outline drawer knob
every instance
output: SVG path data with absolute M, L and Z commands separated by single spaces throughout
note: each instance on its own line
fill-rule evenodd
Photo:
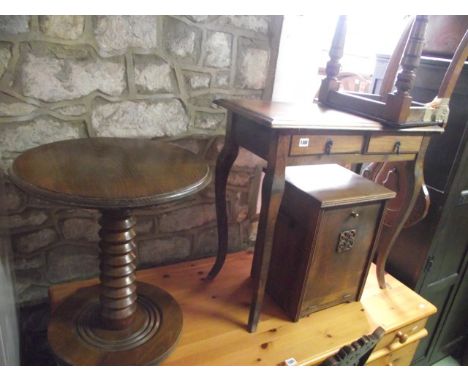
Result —
M 408 340 L 408 335 L 403 333 L 404 332 L 398 331 L 396 334 L 395 338 L 397 338 L 399 342 L 399 343 L 403 344 L 404 343 Z
M 325 152 L 328 156 L 331 152 L 331 149 L 333 145 L 333 140 L 329 139 L 328 139 L 325 144 Z
M 355 211 L 352 211 L 350 214 L 351 217 L 355 218 L 359 217 L 359 213 Z
M 396 154 L 400 154 L 400 152 L 401 142 L 399 141 L 397 141 L 394 146 L 394 150 L 393 150 Z

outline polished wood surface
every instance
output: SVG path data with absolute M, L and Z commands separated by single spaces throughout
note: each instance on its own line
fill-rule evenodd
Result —
M 425 335 L 424 324 L 427 317 L 435 313 L 435 307 L 395 279 L 390 274 L 386 277 L 389 287 L 383 291 L 377 284 L 374 265 L 372 266 L 361 301 L 344 304 L 311 314 L 297 323 L 291 322 L 279 307 L 266 295 L 264 311 L 256 334 L 250 334 L 245 329 L 245 317 L 249 308 L 249 302 L 252 291 L 252 281 L 249 275 L 252 256 L 246 252 L 227 256 L 226 266 L 223 270 L 223 277 L 210 282 L 205 281 L 205 277 L 212 263 L 211 259 L 205 259 L 139 271 L 136 276 L 139 281 L 156 284 L 168 291 L 180 304 L 184 318 L 184 326 L 178 345 L 161 365 L 278 365 L 288 358 L 294 357 L 300 365 L 318 364 L 338 351 L 341 347 L 354 341 L 365 334 L 371 333 L 380 325 L 387 333 L 375 348 L 385 355 L 391 352 L 390 348 L 396 346 L 402 347 L 395 335 L 400 330 L 409 335 L 408 343 L 414 334 Z M 54 309 L 78 288 L 96 284 L 98 279 L 54 285 L 49 289 L 51 305 Z M 369 362 L 377 358 L 372 353 Z
M 394 197 L 395 193 L 380 186 L 338 165 L 319 165 L 290 167 L 286 171 L 286 186 L 276 226 L 270 269 L 268 274 L 267 289 L 271 296 L 287 313 L 294 321 L 315 311 L 341 303 L 359 300 L 374 253 L 381 226 L 381 219 L 386 199 Z
M 310 203 L 318 203 L 320 207 L 325 207 L 340 206 L 364 202 L 384 200 L 394 197 L 396 193 L 376 183 L 371 182 L 339 165 L 333 164 L 326 165 L 302 166 L 287 167 L 285 178 L 294 187 L 311 196 L 309 199 Z
M 137 308 L 137 297 L 135 280 L 136 260 L 136 244 L 134 240 L 136 234 L 134 229 L 136 222 L 129 212 L 124 210 L 105 211 L 100 221 L 101 228 L 99 232 L 101 253 L 100 257 L 101 283 L 99 296 L 101 305 L 100 317 L 105 327 L 116 329 L 124 329 L 134 320 Z
M 14 182 L 20 187 L 39 196 L 58 202 L 86 207 L 103 208 L 138 207 L 162 203 L 189 195 L 203 188 L 211 180 L 208 166 L 205 162 L 188 151 L 171 145 L 146 139 L 110 138 L 86 138 L 55 142 L 31 149 L 23 153 L 14 161 L 10 174 Z
M 372 137 L 369 142 L 367 150 L 368 153 L 392 153 L 396 152 L 401 153 L 407 153 L 412 152 L 417 153 L 420 148 L 422 140 L 422 136 L 403 137 L 396 135 L 383 135 L 385 136 Z
M 135 220 L 132 215 L 131 208 L 155 205 L 188 196 L 202 189 L 210 180 L 210 171 L 206 162 L 187 151 L 174 146 L 145 139 L 105 138 L 89 138 L 74 140 L 60 141 L 31 149 L 21 154 L 14 162 L 10 171 L 12 181 L 25 191 L 37 197 L 69 205 L 100 209 L 102 216 L 100 220 L 100 286 L 94 288 L 77 291 L 55 312 L 50 321 L 48 331 L 50 345 L 59 361 L 66 364 L 79 365 L 139 365 L 158 364 L 173 348 L 182 330 L 182 314 L 176 301 L 167 293 L 154 286 L 135 282 L 136 259 Z
M 405 196 L 402 206 L 411 210 L 423 181 L 421 168 L 427 144 L 431 136 L 445 131 L 434 122 L 411 128 L 390 128 L 371 120 L 312 104 L 305 105 L 245 100 L 238 101 L 216 100 L 217 104 L 229 110 L 225 145 L 217 160 L 215 184 L 218 231 L 218 251 L 216 260 L 207 278 L 213 280 L 222 269 L 225 258 L 228 239 L 226 201 L 224 196 L 227 176 L 241 146 L 266 160 L 265 178 L 262 187 L 262 200 L 252 273 L 256 284 L 253 295 L 248 327 L 249 331 L 254 332 L 259 318 L 270 261 L 273 236 L 285 184 L 285 167 L 290 166 L 335 163 L 341 164 L 404 161 L 408 171 L 405 172 L 409 191 Z M 370 142 L 374 137 L 398 137 L 402 139 L 415 137 L 421 143 L 416 152 L 410 153 L 400 152 L 395 143 L 392 152 L 382 153 L 367 153 Z M 408 217 L 402 209 L 396 216 L 398 223 L 383 232 L 385 244 L 379 248 L 378 271 L 379 285 L 385 289 L 384 269 L 389 250 Z M 363 143 L 359 152 L 351 153 L 333 153 L 333 137 L 345 135 L 352 141 L 361 139 Z M 301 146 L 301 150 L 306 150 L 310 146 L 314 146 L 316 142 L 325 142 L 323 153 L 298 155 L 293 145 Z
M 320 136 L 294 135 L 292 138 L 290 155 L 300 155 L 323 154 L 348 153 L 360 153 L 365 139 L 361 136 L 335 135 L 330 135 L 328 136 Z M 310 144 L 304 147 L 303 141 L 308 142 Z
M 59 364 L 68 365 L 93 366 L 115 366 L 156 365 L 166 358 L 176 345 L 181 333 L 183 321 L 182 311 L 179 305 L 170 294 L 152 284 L 137 282 L 138 296 L 134 318 L 127 327 L 116 330 L 109 330 L 103 327 L 99 319 L 99 285 L 88 287 L 80 288 L 72 294 L 55 309 L 52 320 L 48 329 L 48 341 L 56 356 Z
M 246 116 L 250 119 L 270 128 L 280 130 L 284 133 L 290 133 L 297 129 L 307 129 L 308 131 L 319 130 L 323 131 L 325 129 L 329 132 L 343 132 L 358 131 L 389 132 L 385 125 L 379 122 L 341 111 L 316 103 L 295 103 L 273 102 L 254 100 L 231 100 L 221 99 L 213 102 L 232 111 Z M 426 127 L 408 127 L 400 129 L 392 129 L 389 131 L 394 131 L 403 130 L 408 133 L 413 131 L 417 133 L 432 132 L 437 132 L 440 130 L 436 123 L 430 123 Z

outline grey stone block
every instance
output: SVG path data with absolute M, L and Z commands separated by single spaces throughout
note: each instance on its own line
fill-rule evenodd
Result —
M 29 32 L 29 25 L 30 17 L 25 15 L 4 15 L 0 17 L 0 32 L 11 34 L 17 34 Z
M 9 46 L 5 44 L 1 44 L 0 47 L 0 78 L 2 77 L 8 66 L 9 61 L 11 57 L 11 51 Z
M 176 82 L 173 68 L 164 60 L 156 56 L 150 56 L 134 55 L 135 77 L 135 81 L 136 87 L 139 93 L 168 93 L 173 92 L 176 88 Z
M 237 63 L 235 85 L 240 88 L 260 90 L 265 87 L 269 64 L 269 48 L 262 43 L 253 41 L 248 39 L 239 39 L 239 45 Z
M 153 49 L 157 47 L 157 18 L 154 16 L 97 16 L 94 29 L 94 33 L 101 55 L 105 57 L 124 53 L 129 47 L 148 49 Z
M 85 137 L 86 132 L 84 123 L 79 121 L 62 121 L 49 117 L 40 117 L 31 121 L 20 123 L 12 123 L 7 126 L 3 126 L 0 130 L 0 151 L 4 155 L 10 153 L 16 153 L 21 152 L 33 147 L 60 140 Z
M 210 87 L 211 75 L 208 73 L 196 72 L 184 71 L 184 77 L 186 84 L 189 89 L 194 90 L 206 89 Z
M 62 224 L 62 232 L 66 240 L 83 240 L 92 242 L 96 242 L 100 239 L 98 234 L 100 227 L 97 221 L 93 219 L 72 218 L 65 220 Z
M 52 283 L 58 283 L 75 279 L 82 279 L 94 277 L 99 274 L 99 264 L 98 251 L 97 247 L 80 246 L 67 244 L 56 248 L 50 251 L 47 255 L 47 262 L 48 266 L 46 274 L 47 279 Z
M 153 231 L 154 227 L 154 223 L 153 219 L 146 219 L 141 217 L 137 217 L 136 222 L 135 231 L 137 235 L 150 233 Z
M 14 269 L 17 270 L 24 270 L 37 269 L 42 268 L 45 264 L 45 258 L 43 254 L 39 254 L 31 257 L 17 256 L 15 256 L 14 261 Z
M 95 103 L 91 118 L 93 128 L 96 130 L 97 136 L 140 137 L 152 137 L 171 136 L 183 133 L 187 130 L 188 124 L 188 118 L 185 110 L 181 102 L 177 99 L 150 102 L 142 101 L 127 101 L 115 103 L 97 104 Z
M 225 127 L 225 112 L 216 113 L 200 112 L 196 112 L 194 127 L 196 128 L 208 130 L 213 130 L 223 128 Z
M 199 257 L 213 255 L 217 253 L 218 243 L 217 228 L 213 227 L 202 231 L 194 236 L 194 240 L 193 257 Z M 229 238 L 228 243 L 228 251 L 233 252 L 241 250 L 241 245 L 238 225 L 230 225 L 228 228 L 228 234 Z
M 17 293 L 18 303 L 21 305 L 32 305 L 41 303 L 47 301 L 48 297 L 48 287 L 44 286 L 34 285 L 26 285 L 21 291 Z
M 215 208 L 213 204 L 202 204 L 180 209 L 161 215 L 159 222 L 159 228 L 161 232 L 169 233 L 170 232 L 176 232 L 201 226 L 211 222 L 215 221 L 216 217 Z
M 194 22 L 199 23 L 205 23 L 217 18 L 219 16 L 205 15 L 187 15 L 186 18 Z
M 232 35 L 226 33 L 218 32 L 212 32 L 208 34 L 207 40 L 205 44 L 206 53 L 205 60 L 205 65 L 212 67 L 219 68 L 225 68 L 229 67 L 231 63 L 232 45 Z
M 235 27 L 241 29 L 246 29 L 251 31 L 260 33 L 267 34 L 269 29 L 269 21 L 268 16 L 246 15 L 227 15 L 225 16 L 221 16 L 217 19 L 216 19 L 215 23 L 219 25 L 223 25 Z
M 15 80 L 19 85 L 19 90 L 23 95 L 50 102 L 55 101 L 75 99 L 89 94 L 95 91 L 100 91 L 106 94 L 114 96 L 121 95 L 126 89 L 125 65 L 123 58 L 117 59 L 102 59 L 92 56 L 91 52 L 82 48 L 68 48 L 60 52 L 61 47 L 54 47 L 58 50 L 44 48 L 42 44 L 37 44 L 33 50 L 28 50 L 23 46 L 18 73 L 20 77 Z
M 48 215 L 44 211 L 40 210 L 33 210 L 29 209 L 24 212 L 23 213 L 9 216 L 8 221 L 8 225 L 10 229 L 13 229 L 26 226 L 37 226 L 42 224 L 48 219 Z
M 182 63 L 197 64 L 200 55 L 201 43 L 201 30 L 198 28 L 187 24 L 181 21 L 172 18 L 166 17 L 164 24 L 164 34 L 165 48 L 169 54 Z
M 39 16 L 39 22 L 40 30 L 47 36 L 60 38 L 73 40 L 79 38 L 82 34 L 84 30 L 84 23 L 85 19 L 84 16 L 76 16 L 66 15 L 57 16 Z
M 230 87 L 230 72 L 219 72 L 215 75 L 214 75 L 212 83 L 212 87 L 217 88 L 226 89 Z
M 138 246 L 138 262 L 139 266 L 150 266 L 181 261 L 189 257 L 190 253 L 190 240 L 184 237 L 178 237 L 174 236 L 172 237 L 139 241 Z
M 31 233 L 26 234 L 18 235 L 13 238 L 13 246 L 16 251 L 23 253 L 30 253 L 34 251 L 47 246 L 51 244 L 56 241 L 58 237 L 56 233 L 53 229 L 49 228 L 45 228 Z
M 11 212 L 19 210 L 25 205 L 27 198 L 25 193 L 17 187 L 9 182 L 5 182 L 5 193 L 1 204 L 3 208 L 5 208 L 7 212 Z

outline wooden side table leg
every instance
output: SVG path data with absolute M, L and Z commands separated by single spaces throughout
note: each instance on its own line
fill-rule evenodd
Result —
M 400 215 L 398 218 L 398 224 L 395 224 L 390 227 L 384 226 L 381 235 L 378 247 L 376 261 L 378 283 L 381 289 L 386 289 L 385 278 L 385 265 L 391 249 L 410 215 L 424 182 L 423 167 L 425 154 L 431 137 L 425 137 L 422 142 L 420 150 L 417 157 L 414 161 L 410 161 L 406 162 L 406 172 L 408 188 L 408 193 L 400 209 Z
M 272 145 L 262 189 L 262 203 L 255 249 L 253 269 L 254 276 L 254 286 L 253 297 L 250 309 L 248 328 L 249 332 L 255 332 L 257 327 L 264 296 L 272 252 L 274 233 L 278 214 L 285 186 L 285 172 L 287 152 L 289 145 L 289 136 L 278 138 L 277 145 Z
M 214 279 L 224 265 L 228 246 L 228 225 L 226 199 L 226 189 L 227 181 L 231 167 L 238 155 L 239 147 L 232 136 L 232 116 L 229 112 L 228 119 L 229 122 L 227 128 L 224 146 L 217 159 L 215 173 L 215 196 L 218 234 L 218 250 L 215 263 L 207 276 L 208 281 Z
M 104 210 L 100 219 L 101 229 L 99 233 L 101 239 L 100 244 L 101 252 L 100 257 L 101 283 L 100 290 L 101 320 L 105 328 L 118 330 L 127 327 L 133 320 L 137 306 L 136 279 L 135 273 L 136 245 L 134 241 L 135 233 L 134 228 L 135 220 L 126 210 Z

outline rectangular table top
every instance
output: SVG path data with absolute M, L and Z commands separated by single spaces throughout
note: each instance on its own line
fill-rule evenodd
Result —
M 441 133 L 445 130 L 436 124 L 430 126 L 401 128 L 388 127 L 379 122 L 352 114 L 327 107 L 316 103 L 292 103 L 274 102 L 255 100 L 233 100 L 222 99 L 214 101 L 216 104 L 241 115 L 258 123 L 273 129 L 306 129 L 348 132 L 357 131 L 384 131 L 404 133 Z
M 299 364 L 319 363 L 345 345 L 365 334 L 370 334 L 377 326 L 381 326 L 388 332 L 417 321 L 435 313 L 436 308 L 417 294 L 389 275 L 385 276 L 388 286 L 384 291 L 378 288 L 374 265 L 370 271 L 361 301 L 343 304 L 314 313 L 296 323 L 290 321 L 278 306 L 266 295 L 257 333 L 247 333 L 246 326 L 250 303 L 252 282 L 249 276 L 252 258 L 249 252 L 228 255 L 224 268 L 214 281 L 203 280 L 213 263 L 211 258 L 148 269 L 137 272 L 137 280 L 152 283 L 168 291 L 178 302 L 182 308 L 184 321 L 181 338 L 174 351 L 162 364 L 167 365 L 277 365 L 290 358 L 295 358 Z M 51 286 L 49 293 L 52 308 L 56 307 L 64 298 L 80 287 L 96 284 L 98 280 L 94 279 Z

